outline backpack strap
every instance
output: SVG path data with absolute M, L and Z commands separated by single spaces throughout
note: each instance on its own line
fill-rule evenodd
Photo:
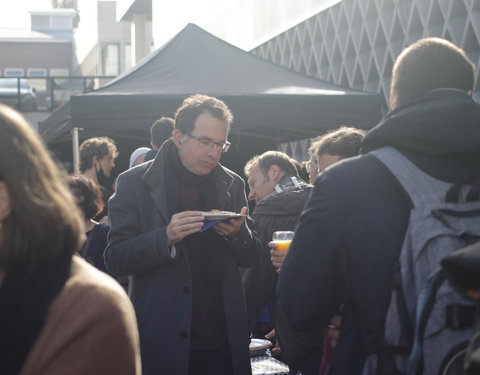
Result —
M 417 207 L 424 204 L 427 201 L 444 201 L 448 190 L 451 188 L 451 184 L 437 179 L 425 173 L 400 152 L 391 146 L 387 146 L 382 148 L 374 150 L 369 153 L 381 162 L 391 174 L 409 197 L 413 207 Z
M 413 346 L 411 351 L 407 369 L 407 375 L 422 375 L 424 365 L 423 360 L 423 343 L 426 326 L 434 305 L 437 292 L 446 279 L 446 276 L 442 269 L 430 277 L 421 291 L 418 297 L 416 311 L 416 319 L 417 323 L 415 327 Z

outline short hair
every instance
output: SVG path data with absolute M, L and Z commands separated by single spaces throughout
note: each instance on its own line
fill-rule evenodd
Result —
M 115 158 L 119 155 L 115 143 L 111 138 L 107 137 L 94 137 L 86 140 L 80 145 L 79 154 L 80 158 L 79 169 L 82 173 L 91 168 L 95 155 L 99 160 L 110 154 Z
M 306 161 L 302 161 L 300 164 L 300 168 L 297 167 L 299 177 L 306 182 L 309 182 L 310 178 L 309 174 L 306 167 L 307 163 Z
M 7 274 L 23 273 L 30 274 L 34 272 L 40 267 L 60 257 L 70 256 L 80 248 L 85 238 L 83 220 L 80 212 L 64 180 L 65 171 L 53 161 L 38 135 L 20 114 L 10 107 L 0 105 L 0 181 L 5 182 L 12 205 L 12 211 L 2 223 L 2 233 L 0 247 L 0 268 Z
M 326 154 L 336 156 L 340 156 L 342 159 L 355 156 L 359 154 L 361 144 L 365 136 L 365 131 L 354 127 L 342 126 L 339 128 L 328 132 L 320 137 L 316 143 L 316 157 Z
M 84 219 L 89 220 L 97 216 L 103 210 L 104 206 L 101 192 L 96 183 L 89 178 L 79 175 L 75 175 L 67 177 L 67 183 L 71 192 L 75 198 L 78 206 L 83 213 Z
M 301 163 L 297 160 L 293 158 L 290 158 L 290 160 L 295 167 L 296 169 L 297 175 L 300 177 L 302 177 L 301 172 L 302 174 L 302 168 L 303 168 Z
M 392 74 L 391 95 L 392 105 L 398 106 L 410 101 L 435 89 L 448 88 L 453 88 L 468 91 L 473 90 L 475 66 L 468 58 L 464 51 L 452 43 L 444 39 L 438 38 L 426 38 L 418 41 L 403 50 L 395 62 Z
M 285 153 L 278 151 L 268 151 L 260 155 L 257 155 L 250 159 L 246 164 L 244 168 L 244 172 L 248 179 L 251 172 L 254 168 L 258 166 L 263 175 L 268 179 L 268 172 L 272 165 L 277 165 L 286 175 L 293 176 L 298 176 L 298 172 L 294 162 L 292 158 Z
M 183 133 L 190 133 L 194 128 L 194 124 L 198 116 L 203 113 L 209 114 L 209 115 L 226 123 L 228 133 L 230 125 L 233 120 L 233 115 L 225 103 L 217 98 L 201 94 L 197 94 L 186 98 L 176 112 L 175 117 L 175 129 L 179 130 Z
M 167 117 L 162 117 L 155 121 L 152 125 L 150 129 L 150 139 L 153 144 L 158 148 L 168 139 L 170 138 L 174 129 L 174 119 Z

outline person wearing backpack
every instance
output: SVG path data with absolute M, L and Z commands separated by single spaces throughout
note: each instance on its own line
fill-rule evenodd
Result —
M 463 184 L 473 176 L 480 176 L 480 106 L 471 99 L 475 68 L 464 52 L 449 41 L 438 38 L 427 38 L 415 42 L 403 51 L 394 64 L 390 97 L 392 110 L 365 136 L 360 156 L 341 161 L 318 176 L 313 191 L 302 215 L 288 254 L 284 261 L 277 288 L 277 292 L 286 320 L 293 328 L 310 330 L 326 328 L 342 303 L 344 307 L 339 342 L 335 348 L 329 374 L 361 374 L 365 366 L 379 360 L 378 373 L 395 374 L 398 370 L 386 368 L 383 350 L 386 317 L 395 281 L 397 264 L 407 230 L 412 204 L 408 194 L 386 165 L 371 152 L 386 149 L 390 159 L 404 167 L 412 165 L 429 177 L 450 184 Z M 409 181 L 412 186 L 417 181 Z

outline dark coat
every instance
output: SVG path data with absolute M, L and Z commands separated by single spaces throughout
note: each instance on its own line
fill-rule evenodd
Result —
M 162 148 L 154 161 L 142 164 L 123 173 L 119 177 L 116 192 L 110 201 L 109 212 L 111 227 L 108 246 L 105 255 L 107 267 L 115 275 L 132 275 L 130 282 L 131 296 L 137 315 L 139 326 L 143 371 L 144 375 L 171 374 L 188 375 L 188 364 L 191 322 L 192 318 L 192 283 L 189 263 L 182 242 L 177 243 L 171 255 L 166 243 L 166 227 L 170 220 L 163 180 L 163 154 L 166 148 Z M 242 375 L 250 373 L 249 340 L 244 302 L 239 267 L 248 266 L 253 262 L 258 246 L 256 238 L 246 224 L 236 239 L 226 240 L 230 250 L 224 258 L 223 302 L 227 325 L 227 333 L 235 374 Z M 213 170 L 218 196 L 218 209 L 239 212 L 242 207 L 247 205 L 243 180 L 230 170 L 219 165 Z
M 84 246 L 88 245 L 87 249 L 82 248 L 82 256 L 91 264 L 102 271 L 108 273 L 105 265 L 104 256 L 104 252 L 107 245 L 107 238 L 110 227 L 107 223 L 97 223 L 91 231 L 87 232 L 87 240 Z M 90 240 L 88 240 L 89 236 L 91 236 Z
M 403 240 L 410 208 L 407 200 L 387 171 L 367 154 L 342 161 L 328 169 L 317 178 L 313 192 L 302 215 L 294 240 L 282 267 L 277 290 L 286 318 L 292 326 L 311 330 L 313 326 L 326 327 L 341 303 L 345 302 L 340 341 L 335 349 L 332 365 L 332 374 L 360 374 L 366 357 L 370 354 L 377 353 L 384 331 L 385 318 L 393 282 L 394 269 Z M 436 90 L 387 114 L 380 124 L 368 133 L 363 145 L 363 152 L 390 145 L 396 148 L 422 169 L 433 176 L 449 182 L 462 182 L 473 174 L 480 174 L 480 107 L 466 93 L 459 90 Z
M 257 203 L 252 215 L 255 229 L 263 245 L 262 251 L 254 266 L 241 272 L 246 300 L 250 329 L 257 320 L 267 304 L 271 307 L 271 318 L 282 349 L 282 355 L 287 361 L 292 373 L 296 373 L 305 359 L 312 355 L 318 357 L 318 366 L 320 362 L 322 345 L 322 337 L 321 330 L 312 332 L 301 332 L 290 329 L 285 322 L 278 301 L 275 290 L 278 278 L 278 274 L 270 259 L 270 250 L 267 244 L 272 240 L 273 232 L 281 230 L 294 231 L 297 225 L 311 190 L 312 186 L 297 179 L 298 187 L 293 184 L 290 176 L 283 176 L 277 186 L 282 187 L 282 192 L 275 191 Z

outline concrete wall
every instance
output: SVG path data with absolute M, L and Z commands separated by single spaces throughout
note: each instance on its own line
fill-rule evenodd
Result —
M 2 52 L 0 55 L 0 68 L 24 68 L 26 73 L 26 68 L 43 68 L 47 69 L 47 75 L 50 68 L 55 68 L 68 69 L 71 73 L 72 69 L 72 42 L 54 43 L 30 42 L 13 42 L 0 41 L 0 49 Z

